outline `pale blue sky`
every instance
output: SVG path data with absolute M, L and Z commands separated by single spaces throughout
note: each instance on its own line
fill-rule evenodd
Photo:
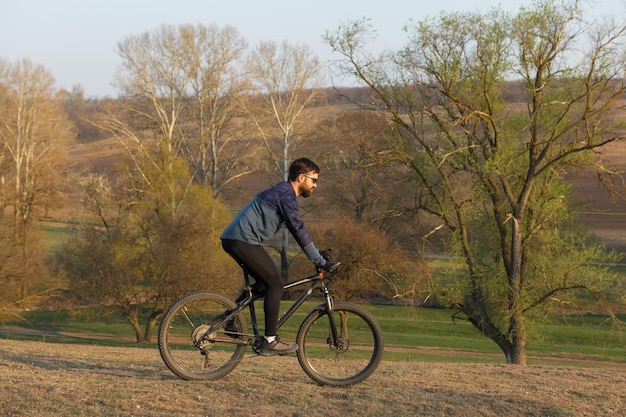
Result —
M 56 78 L 58 88 L 70 89 L 77 84 L 82 85 L 88 97 L 117 96 L 117 91 L 110 85 L 120 61 L 115 51 L 116 44 L 125 37 L 155 30 L 162 24 L 201 24 L 233 25 L 254 46 L 259 40 L 288 41 L 308 44 L 323 61 L 332 57 L 321 38 L 325 30 L 334 30 L 341 22 L 368 17 L 378 33 L 380 47 L 398 48 L 402 46 L 406 38 L 401 29 L 410 19 L 417 20 L 438 14 L 442 11 L 484 11 L 500 4 L 512 11 L 531 4 L 531 0 L 317 0 L 313 1 L 281 0 L 95 0 L 0 0 L 0 57 L 10 61 L 26 58 L 47 68 Z M 582 0 L 584 8 L 602 16 L 610 14 L 622 17 L 625 13 L 625 0 Z

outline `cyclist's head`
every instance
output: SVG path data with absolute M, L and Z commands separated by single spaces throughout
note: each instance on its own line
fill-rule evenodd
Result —
M 293 161 L 290 166 L 289 171 L 289 175 L 288 177 L 289 181 L 296 181 L 299 175 L 313 173 L 319 174 L 320 170 L 318 166 L 314 162 L 307 158 L 300 158 Z

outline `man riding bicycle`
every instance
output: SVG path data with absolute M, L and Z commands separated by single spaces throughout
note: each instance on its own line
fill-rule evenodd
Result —
M 253 278 L 264 287 L 265 337 L 259 353 L 264 356 L 283 355 L 295 352 L 298 347 L 296 343 L 288 344 L 281 341 L 276 334 L 281 300 L 284 283 L 276 265 L 262 245 L 264 241 L 278 233 L 284 224 L 310 260 L 319 268 L 332 271 L 334 263 L 331 258 L 316 248 L 309 233 L 305 227 L 300 215 L 297 197 L 309 198 L 317 185 L 320 169 L 314 162 L 306 158 L 299 158 L 290 165 L 288 179 L 256 195 L 237 215 L 220 236 L 224 250 L 246 269 Z

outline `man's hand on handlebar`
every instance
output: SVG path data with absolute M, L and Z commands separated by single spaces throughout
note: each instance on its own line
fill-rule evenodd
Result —
M 326 249 L 328 250 L 321 250 L 320 253 L 327 263 L 321 268 L 328 272 L 333 273 L 337 272 L 337 269 L 340 264 L 339 262 L 335 262 L 330 254 L 331 249 Z

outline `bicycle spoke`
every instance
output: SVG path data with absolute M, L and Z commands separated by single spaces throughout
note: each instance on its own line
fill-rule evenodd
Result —
M 303 323 L 298 335 L 299 350 L 298 355 L 301 366 L 308 375 L 319 383 L 327 385 L 350 385 L 361 381 L 368 377 L 376 368 L 382 356 L 383 344 L 381 331 L 377 323 L 367 311 L 358 306 L 347 303 L 337 303 L 334 310 L 334 319 L 338 334 L 334 341 L 330 326 L 329 316 L 319 311 L 311 313 Z
M 223 320 L 225 311 L 234 308 L 234 304 L 223 296 L 207 292 L 196 292 L 182 298 L 171 306 L 163 320 L 159 329 L 159 348 L 163 359 L 166 364 L 175 374 L 184 379 L 216 379 L 224 376 L 237 366 L 247 347 L 247 343 L 241 343 L 237 344 L 247 331 L 242 315 L 237 315 L 232 321 L 215 330 L 210 330 L 213 321 Z

